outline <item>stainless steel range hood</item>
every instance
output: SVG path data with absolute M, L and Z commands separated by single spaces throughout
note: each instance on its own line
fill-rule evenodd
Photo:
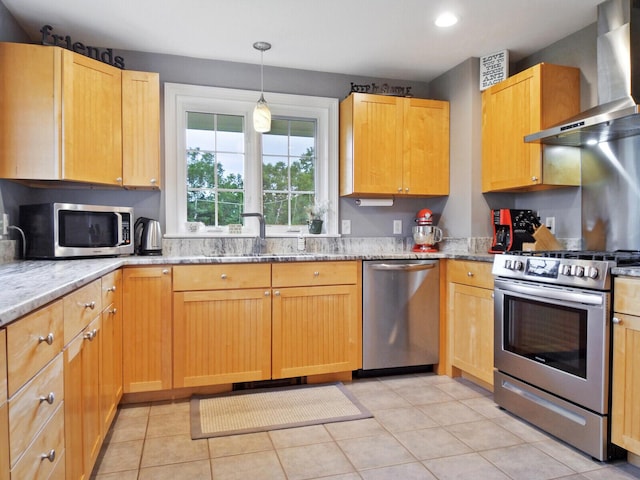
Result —
M 608 0 L 598 6 L 597 37 L 598 106 L 588 110 L 555 126 L 539 132 L 525 136 L 525 141 L 554 145 L 579 146 L 608 141 L 640 134 L 640 42 L 640 0 Z

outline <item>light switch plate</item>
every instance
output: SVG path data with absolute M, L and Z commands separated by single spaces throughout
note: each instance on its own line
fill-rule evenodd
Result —
M 402 220 L 394 220 L 393 223 L 393 234 L 402 234 Z
M 341 221 L 341 232 L 343 235 L 347 235 L 351 233 L 351 221 L 347 219 L 345 219 Z

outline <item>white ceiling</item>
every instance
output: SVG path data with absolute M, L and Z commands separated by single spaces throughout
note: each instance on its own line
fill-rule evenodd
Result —
M 269 41 L 274 47 L 263 55 L 266 65 L 380 78 L 416 81 L 429 81 L 469 58 L 482 56 L 505 49 L 509 50 L 511 61 L 516 61 L 596 21 L 596 7 L 602 0 L 110 0 L 1 0 L 34 41 L 40 43 L 39 29 L 46 24 L 53 26 L 53 33 L 71 36 L 72 40 L 92 46 L 260 64 L 260 53 L 251 47 L 255 41 Z M 457 25 L 445 30 L 435 27 L 433 22 L 437 14 L 449 9 L 461 17 Z

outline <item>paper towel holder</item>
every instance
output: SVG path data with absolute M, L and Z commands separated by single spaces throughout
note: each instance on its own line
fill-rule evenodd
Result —
M 356 205 L 363 207 L 388 207 L 393 206 L 394 200 L 393 198 L 364 198 L 360 199 L 356 199 Z

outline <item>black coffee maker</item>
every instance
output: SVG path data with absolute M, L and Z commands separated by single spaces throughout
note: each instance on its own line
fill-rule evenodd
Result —
M 515 251 L 522 250 L 523 243 L 530 242 L 535 242 L 533 234 L 540 225 L 540 222 L 532 210 L 508 209 L 492 209 L 493 227 L 493 241 L 488 253 L 501 253 L 507 251 Z

